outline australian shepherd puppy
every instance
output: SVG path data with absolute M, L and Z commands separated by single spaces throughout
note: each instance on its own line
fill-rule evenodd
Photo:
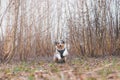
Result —
M 68 53 L 67 49 L 65 45 L 65 41 L 61 40 L 57 41 L 55 41 L 55 44 L 56 50 L 54 54 L 53 60 L 55 61 L 53 62 L 61 63 L 65 63 L 68 55 Z

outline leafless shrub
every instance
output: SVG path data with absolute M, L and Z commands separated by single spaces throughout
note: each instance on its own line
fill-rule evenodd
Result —
M 9 6 L 5 7 L 4 11 L 2 13 L 2 8 L 0 8 L 0 37 L 0 53 L 1 57 L 0 59 L 4 62 L 8 62 L 13 58 L 24 61 L 32 58 L 33 59 L 38 59 L 42 56 L 49 56 L 53 55 L 54 51 L 54 43 L 53 45 L 54 40 L 59 39 L 59 38 L 66 39 L 67 43 L 67 46 L 69 46 L 69 52 L 74 55 L 93 56 L 109 55 L 116 54 L 118 55 L 120 51 L 120 5 L 119 7 L 120 1 L 118 0 L 75 0 L 69 1 L 71 0 L 66 0 L 65 2 L 54 0 L 30 0 L 32 1 L 26 0 L 6 0 L 9 2 L 7 3 L 3 3 Z M 4 5 L 1 4 L 5 1 L 1 1 L 0 3 L 0 7 Z
M 82 3 L 82 6 L 78 5 L 77 6 L 78 11 L 81 10 L 81 12 L 79 12 L 79 15 L 82 15 L 78 17 L 73 16 L 68 20 L 68 24 L 70 32 L 70 40 L 71 40 L 70 44 L 72 44 L 71 48 L 73 52 L 78 53 L 83 55 L 92 56 L 100 56 L 116 54 L 116 48 L 117 50 L 118 51 L 119 47 L 117 47 L 119 40 L 119 38 L 120 36 L 118 36 L 120 31 L 118 29 L 118 23 L 119 19 L 117 15 L 119 15 L 118 13 L 118 9 L 120 9 L 118 5 L 119 1 L 109 0 L 104 1 L 102 0 L 98 0 L 91 2 L 92 0 L 88 2 L 85 0 L 86 1 L 79 0 L 78 2 Z M 117 6 L 113 8 L 115 9 L 117 8 L 116 12 L 115 10 L 116 17 L 112 14 L 114 14 L 114 11 L 112 9 L 114 4 L 114 6 L 116 5 Z M 118 55 L 119 52 L 117 52 Z M 76 21 L 78 20 L 79 22 Z M 84 5 L 86 6 L 83 6 Z

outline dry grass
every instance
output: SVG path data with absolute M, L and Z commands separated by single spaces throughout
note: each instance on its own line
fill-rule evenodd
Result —
M 36 80 L 108 80 L 112 79 L 115 80 L 119 80 L 120 78 L 120 65 L 119 61 L 120 59 L 117 57 L 112 56 L 112 57 L 97 58 L 86 58 L 82 59 L 78 58 L 74 58 L 70 61 L 64 64 L 58 64 L 50 62 L 45 61 L 45 60 L 37 62 L 23 62 L 17 63 L 1 64 L 0 69 L 0 79 L 3 80 Z

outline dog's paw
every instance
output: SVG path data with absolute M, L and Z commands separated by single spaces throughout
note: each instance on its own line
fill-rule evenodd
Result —
M 60 60 L 59 59 L 57 63 L 65 63 L 65 60 L 63 59 Z

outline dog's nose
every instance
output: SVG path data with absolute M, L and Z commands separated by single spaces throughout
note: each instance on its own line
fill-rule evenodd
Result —
M 61 48 L 61 45 L 60 46 Z

